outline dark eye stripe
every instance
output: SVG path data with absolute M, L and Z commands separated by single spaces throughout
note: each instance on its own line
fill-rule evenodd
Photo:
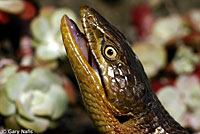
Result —
M 105 41 L 104 37 L 101 42 L 101 46 L 103 46 L 105 42 Z

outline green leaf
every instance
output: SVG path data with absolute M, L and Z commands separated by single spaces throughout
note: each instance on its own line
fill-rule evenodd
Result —
M 22 103 L 20 100 L 16 100 L 16 103 L 17 109 L 20 115 L 30 120 L 33 120 L 34 119 L 34 115 L 31 113 L 30 109 L 27 105 Z
M 8 80 L 6 84 L 6 91 L 9 98 L 9 99 L 13 101 L 19 98 L 21 93 L 23 92 L 26 87 L 28 82 L 30 78 L 27 72 L 20 72 L 16 74 L 15 73 L 12 77 L 11 76 Z
M 10 76 L 14 74 L 14 72 L 15 74 L 18 68 L 17 66 L 8 66 L 4 68 L 3 68 L 2 72 L 0 74 L 0 85 L 5 84 Z
M 14 15 L 19 14 L 24 10 L 25 5 L 24 7 L 24 4 L 22 0 L 13 0 L 9 1 L 5 0 L 1 0 L 0 3 L 0 7 L 1 11 L 11 14 L 16 14 Z
M 45 93 L 40 91 L 34 91 L 33 93 L 31 105 L 31 111 L 34 115 L 45 116 L 51 116 L 51 113 L 52 115 L 54 109 L 53 105 L 52 98 Z
M 164 17 L 157 19 L 154 25 L 153 24 L 151 39 L 152 37 L 151 42 L 153 42 L 158 45 L 162 45 L 162 46 L 166 45 L 168 41 L 175 38 L 179 38 L 183 37 L 189 33 L 190 31 L 189 27 L 186 27 L 185 23 L 183 18 L 177 15 L 171 15 L 168 17 Z
M 179 75 L 179 76 L 176 81 L 176 86 L 179 92 L 183 93 L 183 95 L 185 94 L 189 94 L 187 93 L 190 92 L 190 89 L 196 89 L 197 87 L 197 90 L 200 86 L 199 80 L 197 76 L 193 75 Z
M 152 77 L 156 75 L 160 69 L 161 69 L 165 66 L 166 62 L 166 58 L 167 58 L 165 49 L 162 47 L 156 45 L 148 44 L 136 44 L 138 45 L 134 45 L 132 48 L 141 61 L 144 66 L 144 69 L 148 76 L 148 77 Z M 150 50 L 152 51 L 149 51 Z
M 52 27 L 52 30 L 55 30 L 52 32 L 57 33 L 60 29 L 60 21 L 63 15 L 66 14 L 67 14 L 67 16 L 75 22 L 77 22 L 77 17 L 75 13 L 70 9 L 64 8 L 59 8 L 61 9 L 56 9 L 58 10 L 54 11 L 51 17 L 50 23 Z
M 42 41 L 46 40 L 47 33 L 48 35 L 49 33 L 49 29 L 50 31 L 49 24 L 46 18 L 42 16 L 38 17 L 37 17 L 32 21 L 31 26 L 31 30 L 32 34 L 36 40 Z
M 198 125 L 199 129 L 200 127 L 200 107 L 196 108 L 194 112 L 195 120 L 196 118 L 199 123 L 195 125 Z
M 182 95 L 184 99 L 184 101 L 187 105 L 192 111 L 196 110 L 199 106 L 200 108 L 200 87 L 199 78 L 197 76 L 193 75 L 181 75 L 177 78 L 176 82 L 176 86 L 179 92 L 183 94 Z
M 59 44 L 55 41 L 56 40 L 52 38 L 54 37 L 48 38 L 49 40 L 46 42 L 44 42 L 42 43 L 47 45 L 41 45 L 37 47 L 36 54 L 37 58 L 38 58 L 45 61 L 48 60 L 54 60 L 60 56 L 61 54 L 58 52 L 60 51 Z
M 13 103 L 8 99 L 6 95 L 5 90 L 0 90 L 0 114 L 5 115 L 3 116 L 8 116 L 14 114 L 16 112 L 16 108 L 14 103 Z
M 184 98 L 186 103 L 193 111 L 200 107 L 200 86 L 196 88 L 190 88 L 190 90 L 187 90 L 189 91 L 185 94 L 185 98 Z
M 180 99 L 182 99 L 180 95 L 176 90 L 174 87 L 170 86 L 166 86 L 159 90 L 157 94 L 159 99 L 166 109 L 170 114 L 173 117 L 180 123 L 183 123 L 185 112 L 186 114 L 186 105 L 184 105 L 184 102 Z
M 30 75 L 30 80 L 29 82 L 26 90 L 30 90 L 34 89 L 38 90 L 39 89 L 43 91 L 45 91 L 49 89 L 51 84 L 55 84 L 62 85 L 62 81 L 61 78 L 56 75 L 50 71 L 46 69 L 41 68 L 37 68 L 33 70 Z
M 31 129 L 32 130 L 36 133 L 41 133 L 45 131 L 45 129 L 46 131 L 50 123 L 50 121 L 46 119 L 38 117 L 35 117 L 33 121 L 29 121 L 24 119 L 25 118 L 21 118 L 20 116 L 16 116 L 18 117 L 16 118 L 18 123 L 22 126 L 27 129 Z
M 51 117 L 52 119 L 56 119 L 60 117 L 65 111 L 66 110 L 68 101 L 67 96 L 64 90 L 61 86 L 57 85 L 52 85 L 48 93 L 48 95 L 53 101 L 54 107 L 54 111 L 52 116 Z
M 193 51 L 190 47 L 184 46 L 180 46 L 176 52 L 175 56 L 174 57 L 172 62 L 172 66 L 174 70 L 177 74 L 181 74 L 192 73 L 195 69 L 197 64 L 199 63 L 200 59 L 198 55 L 194 52 Z

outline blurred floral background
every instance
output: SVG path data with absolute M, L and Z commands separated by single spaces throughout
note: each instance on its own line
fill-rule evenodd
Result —
M 2 129 L 30 129 L 37 133 L 53 134 L 57 133 L 62 134 L 66 133 L 71 134 L 98 133 L 87 114 L 83 105 L 77 83 L 64 50 L 60 32 L 60 20 L 63 14 L 67 14 L 71 18 L 81 27 L 79 13 L 79 7 L 82 5 L 88 5 L 94 8 L 102 14 L 108 21 L 119 29 L 127 38 L 132 43 L 132 48 L 143 64 L 153 90 L 155 91 L 162 103 L 175 119 L 192 133 L 200 133 L 200 0 L 167 0 L 169 1 L 161 0 L 93 0 L 61 0 L 57 1 L 53 0 L 14 0 L 10 1 L 2 0 L 0 2 L 0 134 Z

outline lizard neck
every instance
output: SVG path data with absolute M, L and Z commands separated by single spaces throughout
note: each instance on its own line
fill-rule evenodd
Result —
M 132 130 L 136 130 L 141 133 L 146 134 L 152 133 L 159 134 L 168 134 L 172 133 L 179 134 L 188 134 L 188 132 L 176 121 L 175 121 L 165 109 L 160 102 L 156 95 L 152 92 L 152 94 L 145 97 L 148 98 L 144 101 L 147 101 L 144 103 L 142 111 L 139 113 L 134 114 L 134 116 L 127 121 L 122 124 L 128 127 L 132 129 Z

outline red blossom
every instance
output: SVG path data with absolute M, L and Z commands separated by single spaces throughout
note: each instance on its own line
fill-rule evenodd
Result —
M 160 88 L 164 86 L 163 85 L 160 81 L 156 82 L 151 83 L 151 86 L 155 93 L 158 91 L 159 91 Z
M 151 83 L 151 87 L 152 87 L 155 93 L 159 91 L 162 87 L 169 85 L 174 85 L 175 81 L 173 78 L 168 79 L 164 78 L 165 79 L 161 79 L 160 81 L 153 82 Z
M 29 74 L 33 69 L 33 67 L 29 66 L 20 66 L 18 70 L 17 71 L 17 72 L 24 71 L 28 72 Z
M 132 23 L 136 26 L 137 33 L 139 37 L 141 40 L 145 40 L 151 33 L 153 25 L 155 19 L 153 15 L 152 16 L 152 11 L 150 7 L 146 4 L 141 4 L 143 5 L 139 5 L 135 7 L 135 8 L 131 10 L 131 19 Z
M 198 32 L 193 32 L 183 38 L 183 41 L 187 43 L 194 44 L 200 43 L 200 33 Z
M 7 14 L 2 12 L 0 12 L 0 24 L 7 24 L 10 20 Z
M 198 77 L 200 80 L 200 65 L 199 65 L 196 70 L 195 73 Z
M 25 10 L 21 13 L 20 18 L 24 20 L 31 20 L 36 14 L 36 8 L 35 7 L 32 3 L 28 1 L 24 1 L 25 9 L 24 7 Z

